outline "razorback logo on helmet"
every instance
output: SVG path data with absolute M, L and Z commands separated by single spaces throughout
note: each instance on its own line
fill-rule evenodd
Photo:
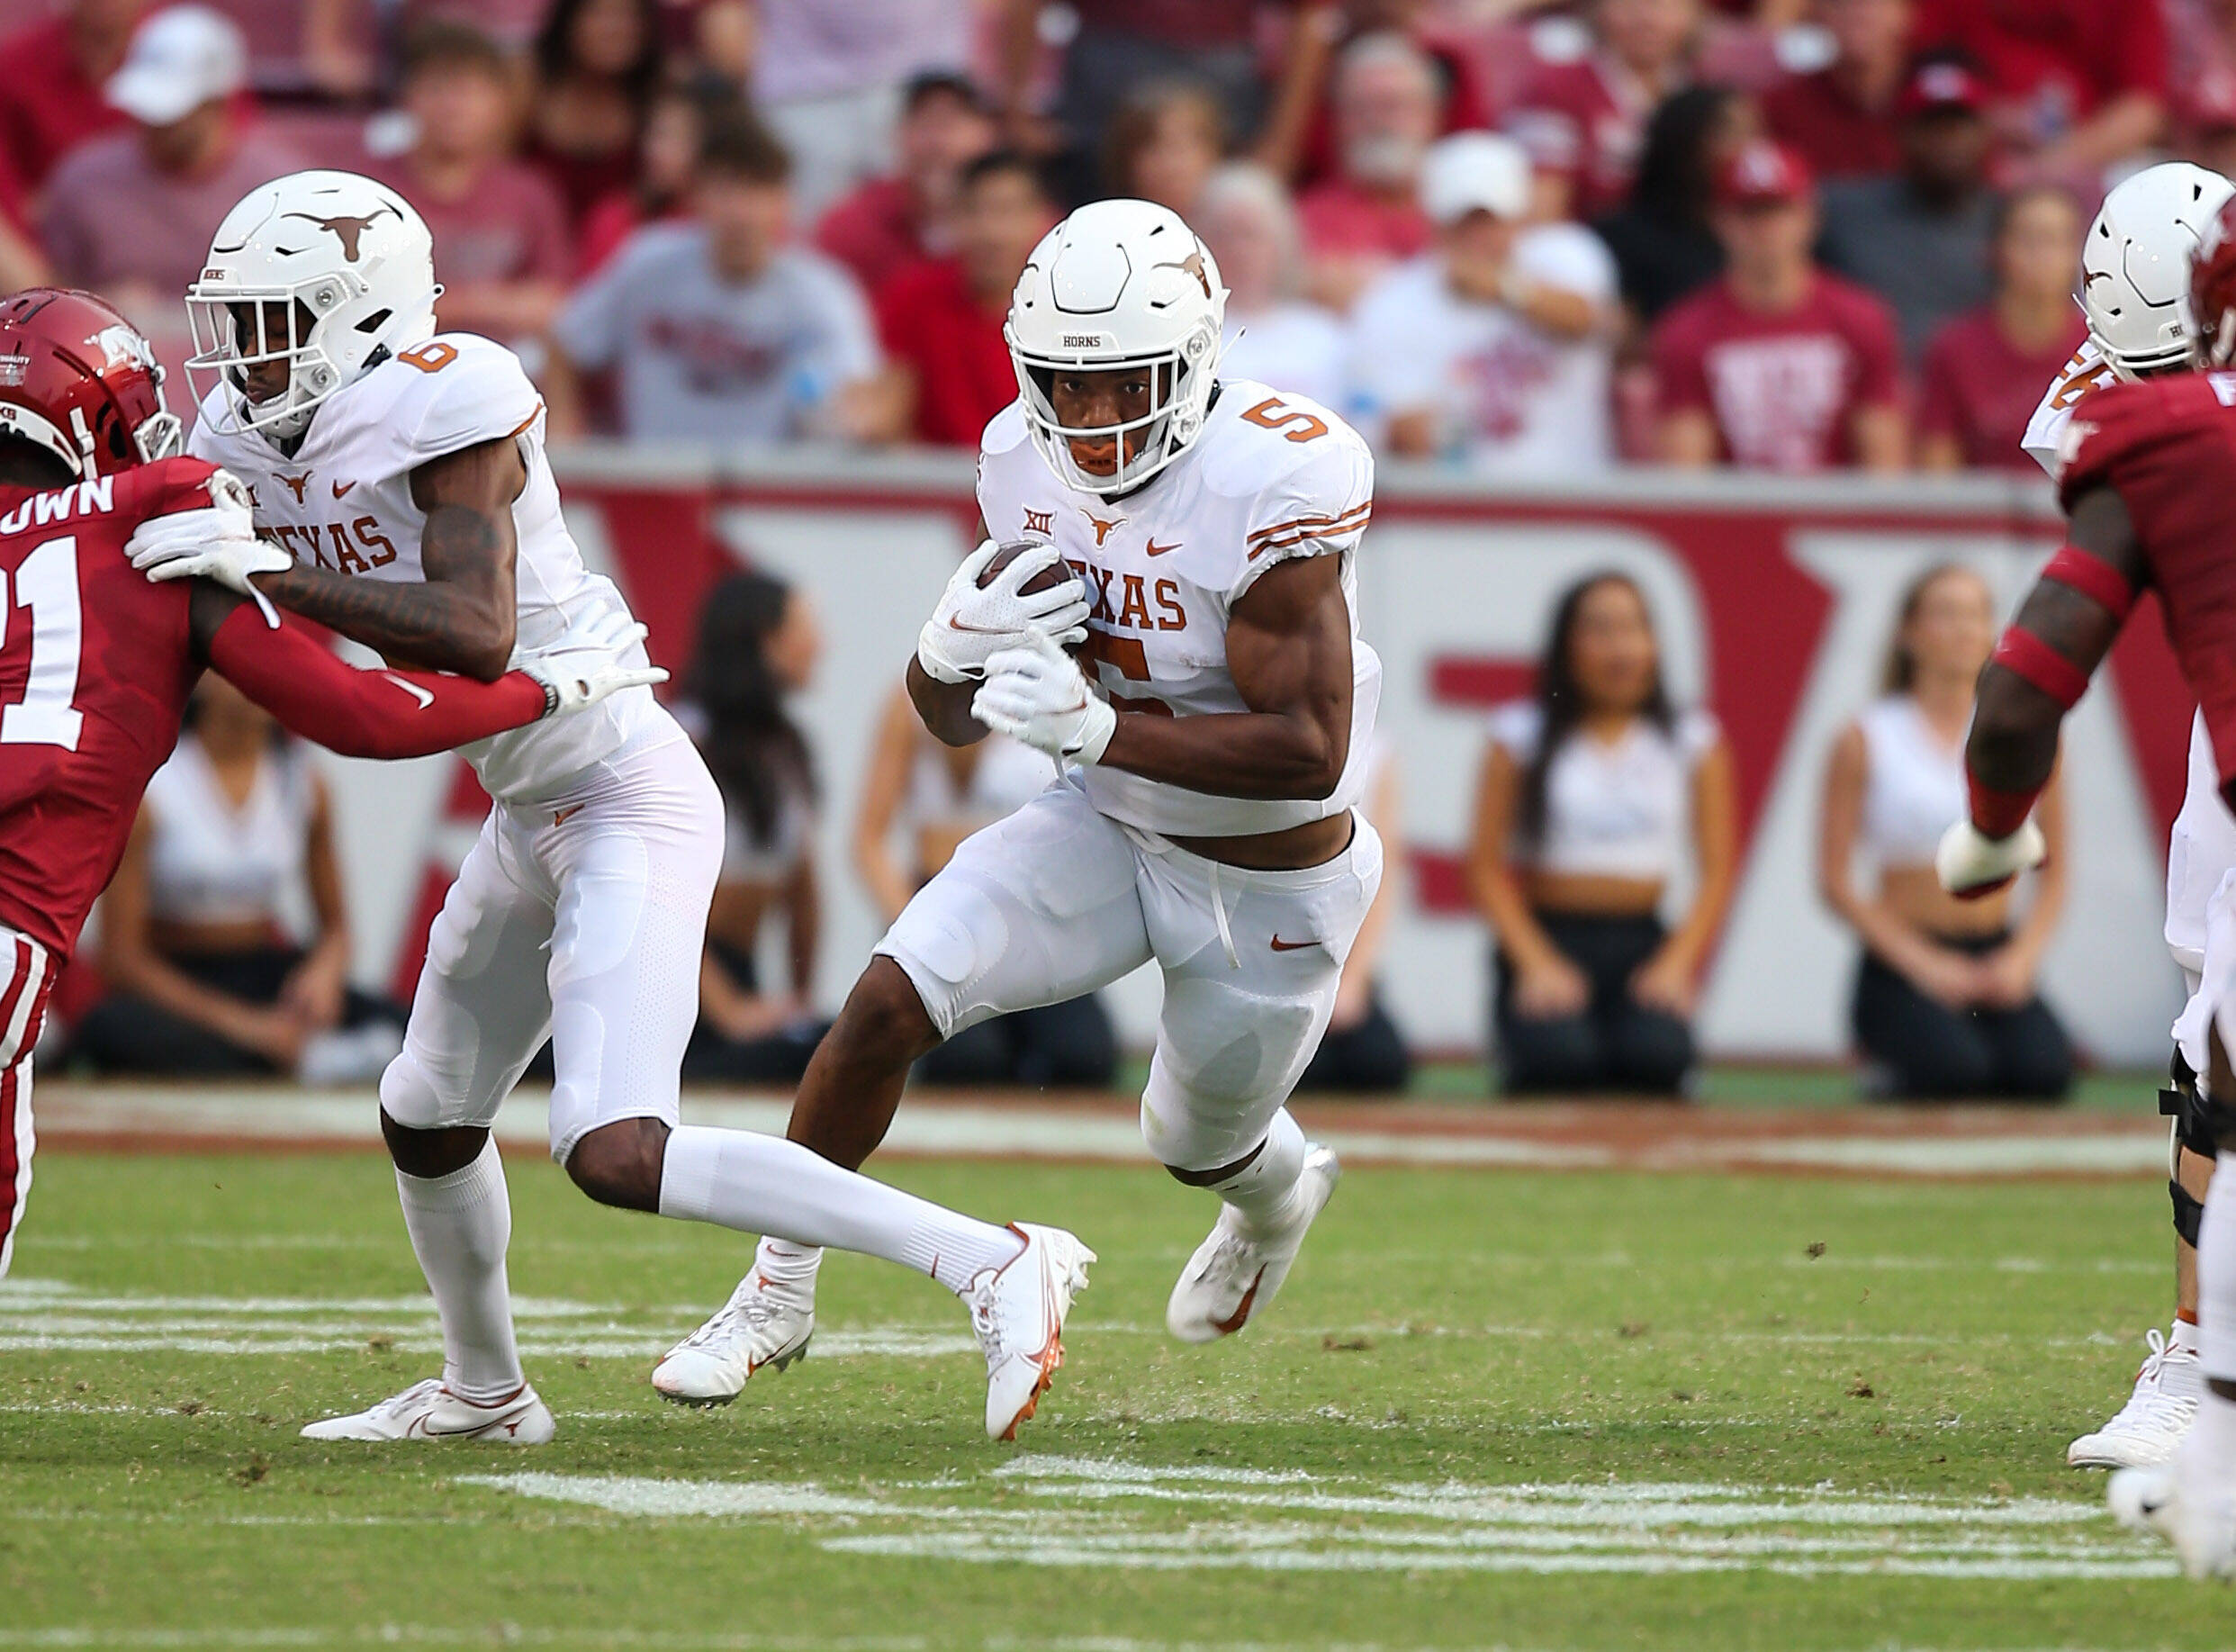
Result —
M 113 366 L 157 368 L 158 363 L 152 347 L 129 326 L 120 324 L 103 329 L 94 336 L 92 342 L 101 349 L 107 363 Z

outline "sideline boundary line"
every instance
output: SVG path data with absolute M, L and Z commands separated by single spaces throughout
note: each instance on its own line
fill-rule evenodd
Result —
M 1355 1166 L 1568 1171 L 1742 1172 L 1945 1179 L 2163 1177 L 2166 1153 L 2165 1126 L 2150 1116 L 2015 1108 L 1830 1110 L 1694 1107 L 1626 1103 L 1465 1106 L 1414 1103 L 1372 1105 L 1303 1102 L 1295 1109 L 1307 1130 Z M 215 1153 L 378 1150 L 377 1099 L 373 1091 L 314 1092 L 293 1088 L 134 1086 L 59 1083 L 42 1085 L 37 1104 L 41 1143 L 50 1152 Z M 915 1094 L 903 1106 L 880 1156 L 1147 1165 L 1132 1100 L 1099 1095 Z M 789 1093 L 687 1092 L 682 1113 L 689 1122 L 782 1134 L 789 1111 Z M 546 1096 L 527 1091 L 509 1101 L 496 1129 L 507 1151 L 545 1152 Z

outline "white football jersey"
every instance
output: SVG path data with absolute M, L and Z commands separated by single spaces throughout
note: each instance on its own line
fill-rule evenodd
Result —
M 588 572 L 561 516 L 558 491 L 545 454 L 543 402 L 512 351 L 475 335 L 446 333 L 381 364 L 320 403 L 299 449 L 290 456 L 258 432 L 220 433 L 223 387 L 204 402 L 188 451 L 227 468 L 250 490 L 257 533 L 284 548 L 298 561 L 357 578 L 421 582 L 421 538 L 427 517 L 411 497 L 410 473 L 428 461 L 487 440 L 517 440 L 528 474 L 514 508 L 518 627 L 514 656 L 548 647 L 591 618 L 627 608 L 611 581 Z M 527 803 L 557 792 L 572 778 L 614 754 L 662 714 L 648 689 L 634 687 L 583 712 L 538 722 L 459 749 L 493 797 Z
M 2236 868 L 2236 821 L 2222 797 L 2201 711 L 2193 718 L 2184 801 L 2169 833 L 2164 937 L 2177 965 L 2193 973 L 2203 971 L 2208 907 L 2226 871 Z M 2029 424 L 2023 447 L 2055 479 L 2060 470 L 2060 451 L 2076 407 L 2091 391 L 2117 381 L 2092 339 L 2083 343 L 2047 392 Z
M 2058 475 L 2060 448 L 2075 406 L 2091 391 L 2117 381 L 2094 339 L 2085 339 L 2045 393 L 2028 424 L 2021 447 L 2054 479 Z
M 1359 636 L 1355 555 L 1372 508 L 1373 458 L 1365 442 L 1339 416 L 1315 402 L 1248 380 L 1224 382 L 1198 440 L 1138 492 L 1110 501 L 1061 483 L 1029 438 L 1021 407 L 1014 402 L 987 425 L 979 462 L 978 499 L 988 532 L 998 540 L 1050 539 L 1090 584 L 1089 673 L 1121 713 L 1185 716 L 1248 711 L 1227 665 L 1226 639 L 1230 609 L 1267 569 L 1293 557 L 1337 554 L 1351 618 L 1354 679 L 1351 734 L 1345 773 L 1328 799 L 1269 800 L 1213 796 L 1095 764 L 1084 770 L 1087 797 L 1106 816 L 1149 832 L 1186 836 L 1247 835 L 1281 830 L 1339 814 L 1355 805 L 1362 790 L 1383 673 L 1379 658 Z

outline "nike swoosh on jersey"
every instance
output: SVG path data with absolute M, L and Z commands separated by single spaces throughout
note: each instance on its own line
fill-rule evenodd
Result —
M 1271 949 L 1276 952 L 1285 952 L 1298 950 L 1306 950 L 1319 943 L 1313 940 L 1302 943 L 1287 942 L 1276 935 L 1270 939 Z
M 1153 558 L 1182 548 L 1180 542 L 1160 546 L 1152 539 L 1146 543 L 1146 555 Z
M 426 709 L 433 705 L 434 698 L 432 692 L 392 673 L 383 673 L 385 679 L 404 691 L 417 700 L 421 709 Z
M 338 500 L 354 489 L 356 483 L 354 480 L 346 483 L 338 482 L 330 484 L 333 497 Z

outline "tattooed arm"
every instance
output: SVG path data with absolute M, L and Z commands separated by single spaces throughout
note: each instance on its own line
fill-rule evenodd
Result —
M 378 650 L 392 665 L 461 673 L 487 682 L 505 673 L 515 640 L 517 541 L 510 507 L 527 484 L 527 471 L 514 440 L 498 438 L 429 461 L 410 473 L 411 497 L 427 516 L 420 546 L 424 583 L 358 578 L 310 565 L 255 576 L 256 583 L 273 602 Z

